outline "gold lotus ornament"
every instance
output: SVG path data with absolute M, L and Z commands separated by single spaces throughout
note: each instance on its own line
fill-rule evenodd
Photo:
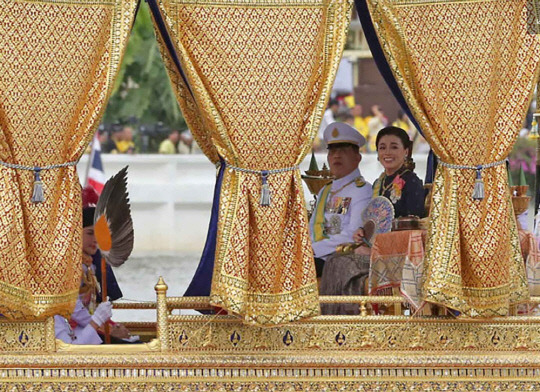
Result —
M 309 191 L 315 196 L 317 195 L 324 186 L 333 180 L 333 177 L 330 171 L 324 163 L 322 170 L 319 170 L 313 151 L 310 163 L 309 170 L 305 171 L 305 175 L 302 175 L 302 178 L 308 187 Z
M 333 177 L 330 171 L 324 163 L 322 170 L 319 170 L 313 151 L 310 163 L 309 170 L 305 171 L 305 174 L 301 176 L 308 188 L 310 192 L 314 197 L 314 199 L 310 201 L 308 211 L 308 218 L 310 218 L 314 210 L 317 200 L 317 196 L 323 187 L 332 181 Z
M 529 186 L 526 184 L 525 175 L 522 168 L 520 171 L 520 176 L 519 185 L 514 186 L 512 182 L 512 178 L 510 173 L 508 174 L 511 194 L 512 196 L 512 203 L 517 223 L 519 229 L 523 229 L 522 228 L 517 217 L 522 214 L 528 210 L 529 206 L 530 198 L 527 194 Z

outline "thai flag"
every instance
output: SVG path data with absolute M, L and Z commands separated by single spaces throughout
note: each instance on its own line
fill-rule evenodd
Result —
M 87 176 L 87 185 L 92 186 L 96 190 L 98 194 L 101 194 L 105 183 L 105 175 L 101 158 L 101 146 L 96 133 L 94 137 L 92 144 L 92 148 L 90 156 L 88 173 Z

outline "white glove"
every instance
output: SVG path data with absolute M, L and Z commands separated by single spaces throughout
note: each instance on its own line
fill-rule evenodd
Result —
M 98 326 L 101 326 L 106 322 L 112 317 L 112 304 L 108 301 L 100 304 L 99 304 L 90 320 L 94 321 Z

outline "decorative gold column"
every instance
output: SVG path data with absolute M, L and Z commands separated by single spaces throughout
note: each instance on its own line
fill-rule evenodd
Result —
M 161 275 L 155 287 L 157 297 L 157 338 L 160 343 L 161 351 L 168 351 L 169 347 L 168 320 L 168 316 L 169 314 L 167 306 L 166 297 L 168 287 Z
M 56 342 L 54 321 L 54 317 L 50 317 L 46 319 L 45 324 L 45 343 L 46 351 L 48 352 L 52 352 L 56 351 Z

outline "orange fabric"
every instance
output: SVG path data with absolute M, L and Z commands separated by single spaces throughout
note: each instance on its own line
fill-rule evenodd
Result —
M 397 255 L 413 255 L 413 257 L 418 257 L 419 252 L 423 255 L 423 251 L 419 250 L 419 242 L 421 250 L 423 247 L 422 241 L 425 240 L 425 231 L 419 230 L 403 230 L 401 231 L 395 231 L 388 233 L 378 234 L 372 248 L 372 260 L 380 256 Z M 414 243 L 411 245 L 411 236 Z
M 423 230 L 405 230 L 381 234 L 377 235 L 372 248 L 370 278 L 370 295 L 391 295 L 385 289 L 392 287 L 401 287 L 401 293 L 413 306 L 419 306 L 422 300 L 419 283 L 423 280 L 417 276 L 423 274 L 424 252 L 427 232 Z M 526 265 L 529 288 L 531 295 L 540 295 L 540 279 L 535 278 L 540 275 L 540 253 L 536 239 L 530 231 L 519 230 L 519 236 L 521 252 Z

